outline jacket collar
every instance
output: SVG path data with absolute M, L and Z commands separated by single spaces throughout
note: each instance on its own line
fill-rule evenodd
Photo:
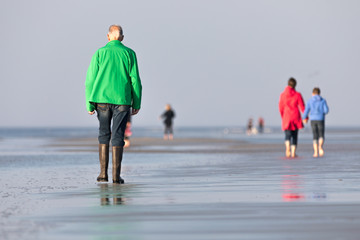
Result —
M 109 41 L 106 45 L 122 45 L 122 43 L 118 40 L 111 40 L 113 41 Z
M 297 91 L 293 88 L 289 86 L 286 86 L 285 91 L 290 92 L 294 92 Z
M 323 99 L 322 98 L 320 95 L 315 95 L 314 94 L 313 99 L 318 101 Z

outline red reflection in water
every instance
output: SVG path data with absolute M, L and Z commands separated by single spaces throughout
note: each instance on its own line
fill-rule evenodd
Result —
M 299 193 L 302 188 L 301 185 L 301 180 L 299 175 L 283 175 L 282 187 L 284 192 L 282 195 L 283 201 L 288 201 L 286 202 L 293 201 L 301 201 L 305 200 L 305 198 L 304 194 L 300 193 Z
M 293 193 L 288 193 L 290 194 L 283 194 L 282 196 L 284 200 L 289 201 L 294 201 L 306 198 L 303 196 L 305 195 Z

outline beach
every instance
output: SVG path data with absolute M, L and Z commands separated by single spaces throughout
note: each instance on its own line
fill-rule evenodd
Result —
M 297 158 L 285 158 L 282 131 L 252 136 L 230 129 L 218 131 L 206 129 L 194 131 L 177 129 L 174 141 L 163 141 L 160 130 L 143 132 L 131 138 L 131 146 L 124 151 L 122 177 L 126 180 L 124 185 L 96 182 L 99 169 L 96 133 L 85 134 L 76 130 L 59 130 L 54 136 L 50 130 L 36 135 L 16 135 L 2 131 L 0 151 L 0 239 L 183 239 L 360 239 L 360 129 L 328 129 L 325 145 L 325 157 L 313 159 L 311 135 L 309 131 L 300 133 Z M 111 178 L 111 163 L 109 173 Z

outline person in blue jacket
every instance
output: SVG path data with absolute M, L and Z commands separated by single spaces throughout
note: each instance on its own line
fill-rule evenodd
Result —
M 325 99 L 320 96 L 320 89 L 316 87 L 312 91 L 312 96 L 307 103 L 304 111 L 303 118 L 304 123 L 308 123 L 307 122 L 310 117 L 313 136 L 313 143 L 314 153 L 313 157 L 323 156 L 324 154 L 323 146 L 324 142 L 325 124 L 325 115 L 329 112 L 329 108 Z

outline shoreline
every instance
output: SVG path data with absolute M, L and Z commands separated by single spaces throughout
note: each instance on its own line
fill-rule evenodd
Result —
M 276 152 L 283 151 L 283 144 L 271 143 L 252 143 L 242 140 L 221 139 L 215 138 L 177 138 L 173 140 L 163 140 L 162 138 L 140 137 L 130 139 L 131 143 L 130 147 L 124 149 L 124 153 L 205 153 L 228 154 L 249 153 L 253 153 L 261 151 L 270 152 Z M 57 149 L 58 151 L 71 152 L 98 152 L 98 140 L 95 138 L 80 138 L 76 139 L 58 139 L 45 146 Z M 111 152 L 111 145 L 110 150 Z
M 130 147 L 124 149 L 124 153 L 218 153 L 231 154 L 252 153 L 267 152 L 283 154 L 285 147 L 283 143 L 253 142 L 243 140 L 239 140 L 215 138 L 176 138 L 173 140 L 163 140 L 162 138 L 146 137 L 135 137 L 130 139 L 131 143 Z M 69 139 L 60 138 L 52 140 L 50 143 L 45 143 L 45 147 L 52 148 L 56 151 L 69 152 L 98 152 L 98 142 L 97 138 L 79 138 Z M 324 150 L 325 148 L 325 153 L 336 153 L 340 150 L 345 151 L 351 151 L 358 148 L 359 144 L 358 143 L 344 142 L 346 143 L 329 142 L 325 141 Z M 313 149 L 311 140 L 298 142 L 298 152 L 302 154 L 312 154 Z

